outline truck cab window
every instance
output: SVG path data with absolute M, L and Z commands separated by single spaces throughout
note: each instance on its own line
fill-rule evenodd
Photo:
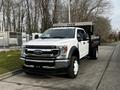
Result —
M 81 30 L 78 30 L 77 33 L 77 38 L 79 42 L 80 40 L 83 41 L 83 36 Z
M 78 36 L 79 34 L 82 40 L 86 40 L 87 38 L 87 34 L 82 30 L 78 30 Z

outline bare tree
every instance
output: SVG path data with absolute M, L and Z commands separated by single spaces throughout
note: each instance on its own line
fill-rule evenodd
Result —
M 75 0 L 71 2 L 72 10 L 71 8 L 72 20 L 73 22 L 86 21 L 91 21 L 92 19 L 92 22 L 95 18 L 95 17 L 105 13 L 106 11 L 110 10 L 110 2 L 107 0 Z
M 32 32 L 43 32 L 47 29 L 53 25 L 51 24 L 57 23 L 68 22 L 68 8 L 66 0 L 1 0 L 0 3 L 0 12 L 2 12 L 3 19 L 2 20 L 2 27 L 7 31 L 23 32 L 23 31 L 28 33 L 29 35 L 30 33 L 30 39 L 32 35 Z M 94 21 L 94 22 L 99 18 L 97 17 L 104 15 L 102 14 L 108 13 L 110 6 L 110 1 L 106 0 L 71 0 L 71 18 L 72 22 L 90 21 Z
M 109 34 L 110 31 L 111 33 L 111 26 L 109 18 L 101 17 L 95 17 L 97 18 L 95 22 L 95 31 L 94 32 L 95 34 L 100 36 L 101 37 L 101 41 L 104 41 L 102 42 L 107 41 Z

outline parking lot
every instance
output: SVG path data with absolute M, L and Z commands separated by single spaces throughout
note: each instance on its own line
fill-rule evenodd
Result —
M 120 65 L 119 61 L 120 55 L 119 56 L 120 48 L 118 45 L 117 47 L 114 45 L 109 45 L 107 46 L 100 46 L 99 49 L 99 56 L 97 60 L 91 60 L 85 59 L 81 61 L 80 70 L 78 77 L 76 79 L 72 79 L 66 78 L 66 77 L 62 75 L 52 76 L 47 76 L 29 75 L 24 74 L 26 73 L 21 73 L 11 77 L 4 79 L 0 81 L 0 88 L 3 90 L 119 90 L 120 86 L 120 76 L 119 78 L 120 72 Z

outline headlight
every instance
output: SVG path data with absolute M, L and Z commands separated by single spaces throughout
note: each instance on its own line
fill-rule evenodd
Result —
M 60 46 L 58 47 L 60 50 L 60 54 L 58 58 L 65 58 L 67 54 L 67 50 L 68 50 L 67 46 Z

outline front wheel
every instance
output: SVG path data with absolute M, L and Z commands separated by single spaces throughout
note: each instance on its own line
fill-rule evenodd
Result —
M 69 78 L 75 78 L 78 74 L 79 70 L 79 66 L 78 59 L 76 56 L 72 56 L 71 58 L 71 62 L 69 67 L 68 68 L 67 74 Z

